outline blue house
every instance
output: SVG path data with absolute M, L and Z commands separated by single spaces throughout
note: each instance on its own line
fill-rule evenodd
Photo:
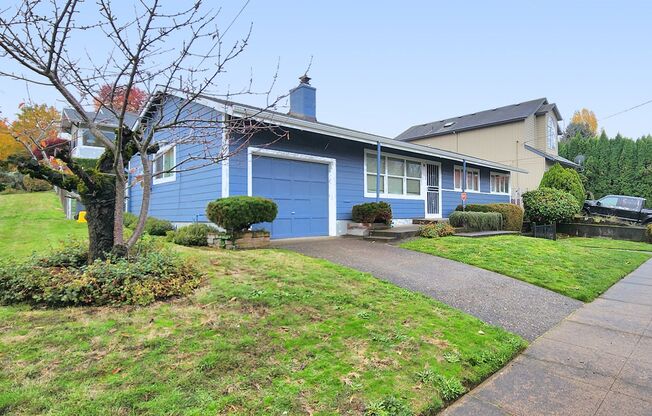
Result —
M 304 75 L 299 86 L 290 91 L 290 112 L 285 114 L 204 96 L 189 102 L 183 92 L 160 94 L 147 107 L 160 110 L 162 114 L 173 114 L 183 102 L 196 117 L 221 121 L 220 126 L 239 120 L 251 120 L 270 128 L 258 130 L 247 139 L 215 124 L 208 140 L 203 140 L 201 145 L 191 141 L 185 142 L 174 135 L 192 137 L 193 131 L 162 132 L 154 137 L 160 144 L 160 151 L 151 157 L 154 175 L 149 215 L 170 220 L 177 225 L 208 221 L 204 211 L 209 201 L 224 197 L 238 195 L 264 196 L 277 202 L 279 210 L 277 218 L 269 227 L 273 238 L 282 238 L 341 235 L 346 233 L 353 205 L 381 200 L 391 203 L 395 224 L 409 223 L 418 218 L 446 218 L 462 200 L 462 192 L 466 194 L 468 203 L 510 202 L 510 172 L 525 172 L 505 165 L 449 151 L 410 143 L 320 122 L 316 118 L 316 90 Z M 206 165 L 198 160 L 191 160 L 178 172 L 167 172 L 183 160 L 190 159 L 209 142 L 215 149 L 227 149 L 232 155 L 218 163 Z M 137 184 L 140 163 L 135 157 L 130 166 L 131 185 L 127 207 L 129 212 L 139 213 L 143 184 Z M 503 185 L 498 189 L 489 184 L 498 182 Z M 286 135 L 278 137 L 280 130 Z

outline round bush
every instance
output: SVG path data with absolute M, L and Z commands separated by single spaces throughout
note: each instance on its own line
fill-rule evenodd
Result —
M 650 243 L 652 243 L 652 223 L 648 223 L 646 227 L 646 233 L 647 241 Z
M 450 236 L 454 234 L 456 230 L 447 222 L 442 223 L 428 224 L 423 226 L 419 228 L 419 236 L 427 238 L 436 238 Z
M 138 216 L 128 212 L 125 212 L 123 216 L 123 224 L 125 228 L 132 229 L 132 230 L 135 228 L 138 221 Z
M 266 198 L 249 196 L 234 196 L 216 200 L 209 203 L 207 207 L 206 212 L 208 219 L 230 233 L 238 233 L 246 230 L 254 224 L 265 222 L 272 222 L 276 217 L 278 210 L 276 203 Z
M 352 221 L 360 223 L 383 223 L 391 226 L 392 216 L 392 210 L 390 204 L 383 202 L 370 202 L 352 206 Z
M 208 234 L 211 232 L 216 232 L 216 229 L 207 224 L 196 223 L 190 225 L 181 227 L 173 234 L 172 241 L 176 244 L 187 246 L 208 246 Z
M 174 230 L 174 227 L 170 221 L 156 218 L 154 217 L 148 217 L 145 224 L 145 232 L 150 235 L 159 236 L 165 236 L 168 231 Z
M 543 187 L 536 190 L 524 193 L 522 197 L 525 209 L 525 216 L 534 223 L 549 224 L 570 220 L 580 209 L 582 205 L 578 203 L 577 199 L 569 193 L 558 189 L 548 188 Z
M 34 257 L 23 263 L 9 262 L 0 264 L 0 305 L 24 303 L 54 307 L 89 305 L 110 305 L 131 304 L 144 305 L 163 299 L 190 294 L 200 284 L 202 276 L 198 269 L 188 260 L 184 259 L 174 252 L 146 239 L 137 244 L 127 257 L 119 258 L 110 257 L 104 261 L 98 260 L 86 266 L 87 248 L 83 254 L 78 243 L 72 246 L 66 246 L 44 258 Z
M 568 192 L 569 193 L 574 196 L 578 203 L 582 206 L 586 198 L 586 193 L 580 177 L 577 171 L 571 168 L 564 168 L 558 163 L 544 173 L 539 186 L 541 188 L 552 188 Z

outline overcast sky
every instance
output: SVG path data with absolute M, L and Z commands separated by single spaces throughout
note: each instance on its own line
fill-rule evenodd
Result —
M 254 86 L 263 91 L 270 83 L 280 61 L 275 93 L 280 95 L 298 84 L 298 78 L 313 58 L 310 75 L 317 90 L 317 118 L 321 121 L 392 137 L 413 125 L 542 97 L 556 103 L 567 123 L 575 110 L 584 107 L 594 110 L 601 119 L 652 99 L 652 33 L 649 29 L 652 12 L 652 1 L 441 1 L 377 1 L 359 2 L 332 0 L 320 2 L 251 0 L 228 32 L 233 39 L 246 33 L 249 24 L 253 22 L 253 32 L 248 49 L 229 69 L 222 82 L 224 89 L 234 90 L 246 85 L 253 73 Z M 0 108 L 3 116 L 12 118 L 19 103 L 30 97 L 34 102 L 44 102 L 61 108 L 64 104 L 54 90 L 30 86 L 29 95 L 24 83 L 2 79 L 0 83 Z M 633 137 L 652 133 L 652 103 L 598 123 L 612 136 L 618 132 Z M 226 27 L 246 2 L 232 0 L 224 3 L 220 21 Z M 102 39 L 87 36 L 84 47 L 97 51 Z M 243 97 L 247 103 L 263 105 L 263 97 Z M 10 68 L 11 64 L 4 61 L 3 68 Z

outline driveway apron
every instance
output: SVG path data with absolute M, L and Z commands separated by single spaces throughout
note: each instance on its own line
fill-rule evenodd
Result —
M 289 240 L 275 243 L 276 247 L 288 249 L 363 271 L 407 289 L 420 292 L 444 303 L 473 315 L 486 322 L 518 334 L 531 341 L 540 336 L 582 305 L 580 301 L 574 300 L 551 291 L 502 275 L 472 266 L 426 254 L 403 249 L 389 244 L 376 243 L 350 238 L 329 238 L 313 240 Z

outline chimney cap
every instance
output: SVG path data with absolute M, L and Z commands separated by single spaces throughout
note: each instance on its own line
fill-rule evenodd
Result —
M 306 74 L 305 74 L 298 78 L 300 79 L 301 84 L 305 84 L 310 85 L 310 82 L 311 78 Z

